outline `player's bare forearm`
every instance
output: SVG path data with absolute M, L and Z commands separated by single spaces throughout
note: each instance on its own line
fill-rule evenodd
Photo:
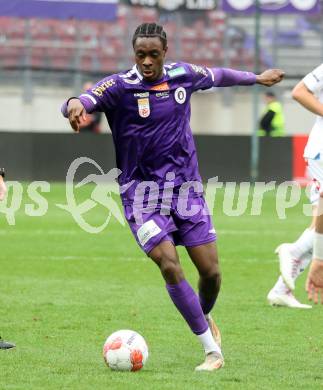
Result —
M 71 126 L 75 132 L 79 132 L 81 122 L 86 120 L 86 113 L 85 109 L 83 105 L 79 99 L 71 99 L 68 103 L 67 110 L 68 118 L 71 125 Z
M 269 69 L 258 75 L 256 77 L 256 83 L 269 87 L 278 83 L 284 78 L 285 72 L 280 69 Z
M 319 295 L 321 295 L 321 302 L 323 305 L 323 261 L 314 259 L 311 264 L 311 265 L 307 279 L 306 284 L 306 292 L 307 290 L 309 300 L 313 300 L 315 302 L 313 303 L 318 303 L 319 299 Z
M 300 103 L 301 105 L 311 112 L 317 115 L 323 116 L 323 105 L 315 96 L 306 86 L 303 81 L 300 81 L 294 88 L 292 92 L 292 95 L 293 99 Z

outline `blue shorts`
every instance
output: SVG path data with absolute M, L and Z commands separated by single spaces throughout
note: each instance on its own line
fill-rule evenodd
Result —
M 194 210 L 193 215 L 188 215 L 180 211 L 177 206 L 178 200 L 173 200 L 171 207 L 167 210 L 158 207 L 152 210 L 146 209 L 141 209 L 141 221 L 136 217 L 138 210 L 132 205 L 124 205 L 124 211 L 126 219 L 137 242 L 142 249 L 147 254 L 162 241 L 171 241 L 175 245 L 182 245 L 186 247 L 192 247 L 212 242 L 216 240 L 216 233 L 204 198 L 200 196 L 201 197 L 189 198 L 187 202 L 188 210 Z

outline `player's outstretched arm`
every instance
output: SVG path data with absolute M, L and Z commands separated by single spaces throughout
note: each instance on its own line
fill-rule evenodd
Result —
M 323 261 L 317 260 L 314 259 L 311 264 L 311 266 L 307 277 L 306 284 L 306 292 L 307 290 L 309 300 L 312 300 L 317 304 L 319 300 L 319 295 L 321 295 L 321 302 L 323 305 Z
M 308 110 L 317 115 L 323 116 L 323 105 L 307 87 L 303 81 L 300 81 L 294 88 L 292 92 L 292 98 L 298 102 Z
M 2 175 L 0 175 L 0 200 L 1 202 L 4 198 L 6 194 L 7 190 L 7 188 Z
M 269 87 L 277 83 L 278 83 L 284 78 L 285 72 L 280 69 L 269 69 L 258 75 L 256 77 L 256 83 Z
M 241 85 L 249 86 L 257 83 L 266 86 L 271 86 L 281 81 L 285 74 L 282 70 L 278 69 L 270 69 L 265 71 L 259 75 L 257 75 L 252 72 L 240 71 L 232 69 L 226 68 L 212 68 L 211 70 L 215 77 L 212 82 L 212 87 L 227 87 Z M 198 80 L 196 89 L 204 89 L 205 85 L 201 85 L 201 80 Z M 204 76 L 204 81 L 207 80 Z M 207 85 L 208 89 L 211 86 Z
M 74 99 L 70 99 L 67 105 L 67 115 L 72 128 L 75 132 L 79 132 L 80 128 L 80 124 L 85 121 L 86 121 L 86 111 L 81 101 L 77 98 L 72 98 Z

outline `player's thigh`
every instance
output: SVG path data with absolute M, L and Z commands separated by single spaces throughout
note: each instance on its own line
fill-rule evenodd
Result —
M 186 199 L 185 206 L 178 206 L 172 215 L 178 230 L 176 232 L 176 243 L 188 247 L 196 247 L 216 241 L 216 235 L 211 216 L 209 212 L 204 197 L 200 197 L 190 198 Z
M 151 250 L 148 254 L 148 255 L 159 267 L 163 267 L 163 263 L 168 262 L 172 263 L 176 265 L 179 265 L 179 257 L 175 246 L 172 242 L 167 240 L 163 240 Z
M 220 273 L 217 248 L 215 242 L 208 243 L 192 247 L 186 247 L 188 253 L 191 259 L 201 275 L 204 276 L 212 276 L 216 274 Z
M 163 241 L 168 241 L 172 242 L 172 231 L 177 230 L 170 216 L 165 215 L 161 215 L 159 211 L 157 210 L 146 211 L 140 214 L 136 210 L 132 205 L 126 205 L 124 208 L 125 217 L 138 244 L 145 253 L 148 254 Z

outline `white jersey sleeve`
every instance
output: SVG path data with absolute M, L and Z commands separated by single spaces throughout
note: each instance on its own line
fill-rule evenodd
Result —
M 308 141 L 304 151 L 304 157 L 311 159 L 318 159 L 323 160 L 323 117 L 316 114 L 316 119 L 313 127 L 310 133 Z M 319 102 L 323 103 L 323 63 L 311 72 L 304 77 L 303 81 L 306 86 L 317 98 Z
M 304 77 L 303 80 L 304 83 L 309 90 L 315 94 L 319 94 L 320 92 L 323 88 L 323 64 L 322 64 L 316 68 L 311 72 Z

